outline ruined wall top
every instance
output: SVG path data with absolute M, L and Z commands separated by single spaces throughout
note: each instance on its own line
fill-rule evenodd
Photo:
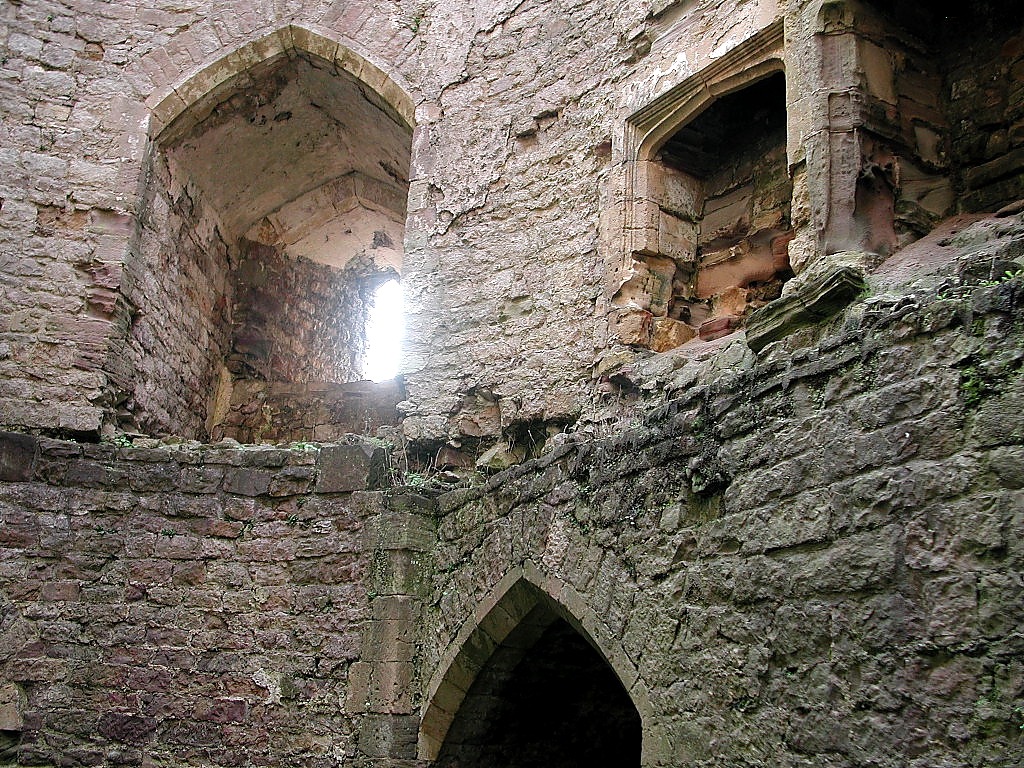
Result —
M 233 363 L 243 355 L 265 362 L 269 386 L 292 386 L 272 372 L 299 369 L 317 331 L 344 348 L 348 367 L 313 361 L 322 384 L 342 384 L 362 353 L 361 324 L 372 282 L 389 270 L 401 273 L 407 311 L 402 412 L 404 436 L 453 468 L 467 467 L 498 444 L 510 445 L 499 465 L 565 431 L 599 432 L 621 417 L 618 371 L 658 353 L 684 354 L 741 329 L 759 308 L 798 292 L 808 268 L 840 252 L 863 273 L 960 210 L 990 211 L 1022 195 L 1020 107 L 1009 87 L 986 91 L 982 82 L 1012 83 L 1020 66 L 1019 31 L 1001 0 L 990 0 L 975 21 L 946 6 L 893 15 L 880 4 L 738 0 L 420 3 L 413 8 L 378 2 L 67 4 L 24 1 L 3 7 L 5 133 L 2 181 L 4 297 L 11 309 L 0 328 L 0 426 L 79 436 L 130 430 L 208 438 L 241 390 L 259 390 Z M 243 256 L 242 236 L 289 258 L 352 266 L 342 288 L 286 279 L 280 297 L 264 290 Z M 939 58 L 934 45 L 957 24 L 971 32 Z M 327 295 L 351 297 L 343 308 L 319 306 Z M 249 123 L 244 143 L 222 126 Z M 281 329 L 296 317 L 295 345 Z M 323 319 L 348 311 L 345 323 Z

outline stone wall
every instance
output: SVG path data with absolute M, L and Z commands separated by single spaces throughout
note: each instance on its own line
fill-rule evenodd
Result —
M 865 226 L 873 216 L 892 218 L 895 228 L 883 234 L 880 224 L 878 247 L 894 249 L 927 233 L 940 218 L 954 211 L 993 211 L 1022 197 L 1020 137 L 1022 33 L 1016 8 L 997 0 L 968 8 L 947 4 L 893 7 L 877 3 L 877 14 L 868 6 L 850 4 L 849 11 L 857 17 L 858 49 L 866 112 L 865 128 L 873 134 L 863 149 L 866 165 L 861 184 Z M 872 210 L 871 197 L 888 196 L 882 212 L 876 199 Z
M 291 259 L 274 247 L 241 241 L 237 266 L 233 273 L 236 297 L 232 317 L 231 351 L 226 360 L 227 369 L 237 378 L 289 383 L 357 381 L 362 378 L 365 350 L 365 328 L 370 296 L 369 283 L 354 269 L 343 270 L 301 259 Z
M 578 634 L 610 666 L 641 720 L 643 766 L 793 764 L 1012 768 L 1024 756 L 1021 577 L 1024 560 L 1024 372 L 1021 279 L 989 280 L 975 268 L 1015 241 L 1021 221 L 991 218 L 942 241 L 975 254 L 910 293 L 897 288 L 907 263 L 894 263 L 870 278 L 874 293 L 828 324 L 800 331 L 754 355 L 740 337 L 720 342 L 712 355 L 633 367 L 634 402 L 608 438 L 570 437 L 541 456 L 470 488 L 447 490 L 433 502 L 395 481 L 381 448 L 371 441 L 274 449 L 136 440 L 135 445 L 80 444 L 7 433 L 0 442 L 1 588 L 0 733 L 12 764 L 235 765 L 254 759 L 310 766 L 427 765 L 438 754 L 455 715 L 467 715 L 455 743 L 464 755 L 484 696 L 465 694 L 493 657 L 505 659 L 504 677 L 487 672 L 487 684 L 517 683 L 515 657 L 542 671 Z M 553 656 L 534 658 L 524 637 L 558 624 Z M 537 747 L 520 727 L 523 755 Z
M 830 219 L 837 220 L 837 207 L 852 207 L 847 224 L 829 233 L 835 240 L 828 250 L 864 249 L 884 256 L 928 233 L 943 217 L 958 211 L 993 211 L 1021 197 L 1021 168 L 1016 136 L 1021 111 L 1020 86 L 1021 26 L 1016 7 L 998 0 L 967 7 L 952 3 L 888 3 L 854 0 L 821 5 L 814 22 L 820 39 L 820 70 L 832 93 L 828 119 L 832 136 L 830 173 L 846 177 L 829 196 Z
M 229 249 L 216 215 L 194 188 L 173 177 L 164 156 L 154 148 L 145 199 L 138 216 L 139 230 L 126 265 L 126 275 L 121 289 L 130 309 L 131 323 L 123 356 L 118 356 L 119 374 L 115 380 L 127 401 L 119 402 L 120 427 L 149 434 L 175 434 L 193 438 L 207 436 L 207 417 L 223 361 L 230 348 L 232 308 L 235 292 Z
M 616 678 L 587 690 L 626 692 L 641 724 L 640 764 L 1015 768 L 1024 760 L 1021 584 L 1024 444 L 1019 216 L 938 218 L 949 211 L 946 178 L 970 211 L 1009 203 L 1020 193 L 1020 15 L 1011 1 L 985 0 L 972 36 L 920 39 L 914 18 L 970 14 L 952 2 L 902 4 L 890 30 L 884 3 L 849 0 L 528 0 L 522 3 L 427 2 L 402 8 L 373 0 L 197 3 L 20 0 L 0 8 L 0 427 L 0 563 L 0 761 L 21 765 L 203 765 L 416 766 L 480 755 L 473 740 L 495 722 L 486 702 L 523 703 L 568 652 L 577 682 L 605 662 Z M 660 238 L 663 219 L 641 167 L 707 108 L 785 70 L 785 126 L 745 140 L 710 196 L 760 176 L 771 227 L 793 226 L 786 256 L 795 274 L 753 327 L 699 344 L 627 345 L 615 327 L 615 294 L 638 273 L 637 232 Z M 307 380 L 333 367 L 355 370 L 358 344 L 329 350 L 305 332 L 355 338 L 302 296 L 308 283 L 319 305 L 356 294 L 319 266 L 285 274 L 282 254 L 332 259 L 340 237 L 359 267 L 401 268 L 408 312 L 402 433 L 445 471 L 399 477 L 376 440 L 281 448 L 130 439 L 123 432 L 237 435 L 241 440 L 330 438 L 357 420 L 367 431 L 390 419 L 391 401 L 370 407 Z M 243 382 L 220 370 L 235 326 L 245 359 L 232 359 Z M 301 327 L 294 333 L 277 309 L 294 299 Z M 258 242 L 259 263 L 234 250 L 241 236 Z M 517 743 L 532 732 L 513 716 Z M 571 710 L 609 716 L 592 703 Z M 535 741 L 517 754 L 545 754 Z
M 664 405 L 642 422 L 627 422 L 609 439 L 564 445 L 539 460 L 496 476 L 483 487 L 441 496 L 437 560 L 428 612 L 434 630 L 425 637 L 424 669 L 435 669 L 421 739 L 427 755 L 439 746 L 465 697 L 467 673 L 471 679 L 538 598 L 523 597 L 534 588 L 549 596 L 615 669 L 644 722 L 643 765 L 1017 766 L 1024 755 L 1020 709 L 1024 688 L 1021 654 L 1024 487 L 1024 369 L 1020 349 L 1022 285 L 1017 279 L 990 287 L 947 290 L 943 298 L 879 294 L 829 326 L 769 347 L 756 358 L 738 341 L 720 351 L 717 364 L 678 361 L 634 382 L 664 395 Z
M 1020 28 L 1019 10 L 1011 4 L 992 2 L 987 5 L 972 9 L 972 16 L 948 31 L 949 53 L 946 87 L 950 106 L 950 122 L 953 127 L 951 147 L 960 171 L 959 182 L 963 208 L 970 211 L 991 210 L 1024 197 L 1024 101 L 1021 97 L 1024 86 L 1024 32 Z
M 924 15 L 920 8 L 908 10 L 909 19 L 900 19 L 898 14 L 872 16 L 864 6 L 855 6 L 861 15 L 858 44 L 866 112 L 865 128 L 870 134 L 862 151 L 865 165 L 859 185 L 858 205 L 863 226 L 875 230 L 875 248 L 889 252 L 929 232 L 938 220 L 958 209 L 954 188 L 950 134 L 950 118 L 945 91 L 945 61 L 950 48 L 932 37 L 942 20 Z
M 414 605 L 399 574 L 421 545 L 407 533 L 410 501 L 366 491 L 385 481 L 381 449 L 362 443 L 281 449 L 161 444 L 152 439 L 132 447 L 70 443 L 5 433 L 0 440 L 0 712 L 0 760 L 6 765 L 248 765 L 256 762 L 302 766 L 342 765 L 383 754 L 392 714 L 412 711 L 400 705 L 393 669 L 409 661 L 394 641 L 396 621 L 412 617 Z
M 242 240 L 228 246 L 217 215 L 193 186 L 179 187 L 161 154 L 154 155 L 146 200 L 139 217 L 140 226 L 123 278 L 119 269 L 105 297 L 111 315 L 119 309 L 129 324 L 127 341 L 105 339 L 115 351 L 96 360 L 109 371 L 122 429 L 147 434 L 174 434 L 190 438 L 209 438 L 218 391 L 235 379 L 289 383 L 358 381 L 362 377 L 368 293 L 376 278 L 354 267 L 343 269 L 287 256 L 278 248 Z
M 128 322 L 117 295 L 123 268 L 122 241 L 132 229 L 131 219 L 106 209 L 69 210 L 53 196 L 29 189 L 28 200 L 19 195 L 5 198 L 0 210 L 4 246 L 0 276 L 4 305 L 0 328 L 0 423 L 9 428 L 41 428 L 81 434 L 98 431 L 105 413 L 115 405 L 108 386 L 111 375 L 110 339 L 122 334 Z
M 0 325 L 0 423 L 10 426 L 80 433 L 96 432 L 105 414 L 114 410 L 107 369 L 109 338 L 125 333 L 120 318 L 111 317 L 108 292 L 116 292 L 133 225 L 132 217 L 146 142 L 138 140 L 148 115 L 144 103 L 127 95 L 117 51 L 131 36 L 102 9 L 74 10 L 62 4 L 38 3 L 27 6 L 6 5 L 0 13 L 0 85 L 3 116 L 0 187 L 0 301 L 4 304 Z M 111 50 L 105 61 L 104 45 Z
M 530 424 L 586 421 L 600 408 L 602 358 L 619 352 L 612 299 L 634 270 L 624 234 L 630 188 L 622 183 L 636 159 L 627 125 L 678 87 L 728 63 L 702 99 L 717 98 L 764 74 L 765 55 L 786 72 L 786 170 L 793 185 L 791 263 L 797 273 L 825 252 L 857 249 L 882 254 L 892 245 L 892 229 L 864 236 L 875 220 L 864 179 L 876 178 L 888 227 L 893 210 L 909 240 L 931 225 L 947 198 L 924 200 L 943 179 L 943 121 L 931 118 L 935 54 L 917 56 L 937 41 L 914 41 L 913 13 L 892 28 L 863 26 L 865 6 L 877 17 L 883 4 L 709 0 L 698 2 L 569 2 L 556 14 L 547 3 L 480 9 L 433 2 L 401 15 L 367 0 L 340 9 L 316 0 L 251 7 L 228 3 L 214 13 L 194 3 L 156 12 L 144 4 L 95 2 L 82 9 L 29 0 L 4 9 L 5 91 L 10 110 L 2 214 L 9 219 L 4 290 L 13 308 L 0 357 L 10 395 L 3 404 L 3 423 L 20 428 L 83 432 L 118 426 L 201 435 L 206 414 L 196 404 L 211 377 L 197 351 L 157 354 L 176 345 L 144 324 L 172 309 L 157 291 L 151 301 L 122 279 L 135 266 L 159 270 L 156 260 L 135 261 L 136 220 L 146 216 L 147 151 L 170 151 L 194 179 L 193 206 L 220 205 L 219 238 L 231 243 L 247 233 L 313 255 L 340 236 L 402 268 L 409 312 L 405 371 L 409 389 L 404 430 L 412 441 L 459 444 L 462 402 L 475 391 L 497 392 L 509 434 Z M 964 135 L 953 139 L 972 209 L 1008 202 L 1017 194 L 1018 31 L 1011 13 L 1006 30 L 973 54 L 958 40 L 940 102 L 950 95 Z M 897 170 L 886 146 L 874 151 L 859 138 L 892 125 L 864 120 L 907 107 L 896 139 L 924 141 Z M 137 313 L 137 338 L 130 337 L 126 317 L 97 314 L 84 296 L 107 291 Z M 217 293 L 191 279 L 201 308 L 187 313 L 192 331 L 218 346 L 206 301 Z M 58 223 L 57 210 L 70 221 L 87 216 L 99 230 L 61 225 L 44 237 L 32 236 L 38 216 Z M 668 349 L 683 338 L 667 318 L 657 349 Z M 1000 20 L 1012 4 L 992 0 L 978 14 Z M 135 285 L 155 287 L 172 279 L 159 273 L 135 275 Z M 772 31 L 779 50 L 757 50 L 759 36 Z M 926 79 L 923 110 L 909 107 Z M 982 61 L 975 76 L 961 64 Z

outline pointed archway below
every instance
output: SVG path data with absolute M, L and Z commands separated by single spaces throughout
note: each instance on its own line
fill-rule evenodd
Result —
M 435 764 L 439 768 L 554 768 L 603 764 L 627 767 L 640 765 L 642 729 L 640 716 L 625 689 L 603 658 L 566 620 L 558 616 L 544 600 L 501 643 L 484 666 L 467 693 L 451 725 Z
M 575 659 L 573 673 L 563 680 L 570 688 L 585 675 L 601 669 L 609 675 L 600 683 L 602 690 L 620 698 L 607 714 L 611 720 L 635 718 L 639 731 L 634 758 L 626 764 L 651 766 L 670 751 L 657 725 L 645 684 L 618 642 L 578 592 L 568 584 L 544 574 L 529 562 L 512 569 L 481 603 L 475 615 L 466 621 L 445 653 L 428 688 L 419 737 L 418 758 L 442 765 L 460 750 L 463 764 L 467 756 L 464 746 L 479 741 L 503 722 L 522 732 L 532 715 L 522 712 L 520 705 L 531 697 L 536 701 L 536 682 L 550 677 L 553 660 L 567 656 Z M 478 751 L 470 756 L 488 765 L 495 757 Z M 509 763 L 509 768 L 536 763 Z M 542 748 L 542 744 L 532 743 L 530 749 Z M 570 743 L 580 732 L 574 731 Z

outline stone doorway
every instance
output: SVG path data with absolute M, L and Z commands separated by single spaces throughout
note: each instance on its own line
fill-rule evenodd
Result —
M 434 765 L 441 767 L 531 768 L 588 765 L 640 766 L 641 762 L 642 719 L 613 670 L 583 636 L 546 604 L 539 604 L 509 634 L 483 666 L 459 707 Z

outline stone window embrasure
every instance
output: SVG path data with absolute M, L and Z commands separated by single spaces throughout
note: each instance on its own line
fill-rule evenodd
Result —
M 786 90 L 781 58 L 782 24 L 776 24 L 631 116 L 626 127 L 626 201 L 624 239 L 626 262 L 612 299 L 611 327 L 619 342 L 663 352 L 698 337 L 708 341 L 733 331 L 749 311 L 779 296 L 783 282 L 791 276 L 787 246 L 792 237 L 790 206 L 792 191 L 787 160 Z
M 268 398 L 284 398 L 273 406 L 276 418 L 303 423 L 314 416 L 302 412 L 302 391 L 363 379 L 367 316 L 376 287 L 401 273 L 413 123 L 411 101 L 385 74 L 347 49 L 297 27 L 287 27 L 204 71 L 157 107 L 149 187 L 140 245 L 142 266 L 131 302 L 139 308 L 129 336 L 141 368 L 131 407 L 143 431 L 257 440 L 270 419 Z M 181 95 L 195 91 L 195 99 L 185 107 Z

